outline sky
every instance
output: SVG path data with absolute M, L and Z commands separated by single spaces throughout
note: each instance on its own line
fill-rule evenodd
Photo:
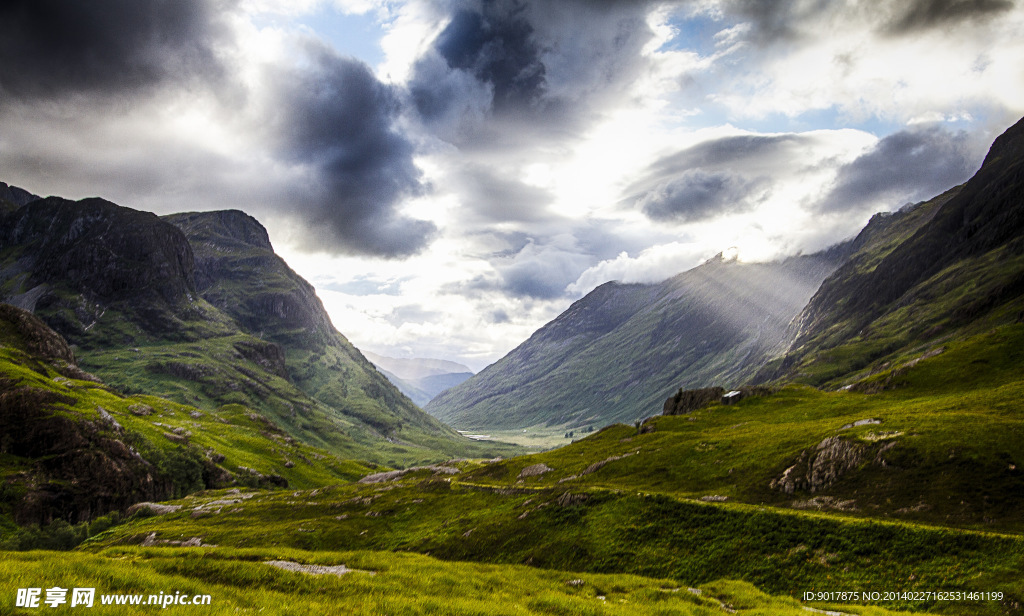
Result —
M 608 281 L 658 282 L 724 251 L 750 262 L 815 251 L 855 235 L 872 214 L 930 198 L 972 176 L 994 138 L 1024 114 L 1024 6 L 1010 0 L 91 0 L 16 0 L 0 4 L 0 180 L 43 196 L 96 197 L 155 213 L 240 208 L 266 225 L 276 251 L 315 287 L 336 327 L 360 348 L 391 357 L 435 357 L 459 362 L 477 370 L 498 359 L 595 287 Z

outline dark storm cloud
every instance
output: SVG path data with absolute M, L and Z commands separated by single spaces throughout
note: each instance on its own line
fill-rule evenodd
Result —
M 219 76 L 223 73 L 215 49 L 227 35 L 219 20 L 228 3 L 211 0 L 89 0 L 15 0 L 0 4 L 0 100 L 58 99 L 72 94 L 121 95 L 169 80 Z
M 488 0 L 476 9 L 462 8 L 455 11 L 449 23 L 434 41 L 433 49 L 443 60 L 448 69 L 464 72 L 491 89 L 491 107 L 496 113 L 535 104 L 544 92 L 545 68 L 540 57 L 541 51 L 533 37 L 534 29 L 527 19 L 526 4 L 517 0 Z M 410 85 L 410 91 L 419 113 L 427 120 L 436 120 L 447 112 L 449 107 L 460 103 L 449 83 L 441 87 L 427 66 L 427 61 L 422 61 L 417 68 L 417 75 Z
M 840 169 L 836 183 L 828 195 L 821 201 L 820 208 L 827 211 L 839 211 L 875 205 L 879 199 L 900 200 L 890 205 L 897 206 L 908 200 L 913 201 L 932 197 L 968 179 L 977 167 L 966 132 L 951 133 L 938 126 L 919 129 L 901 131 L 881 139 L 874 148 Z
M 915 0 L 911 2 L 901 2 L 897 5 L 902 11 L 899 18 L 887 28 L 888 32 L 896 34 L 906 33 L 970 21 L 990 18 L 1013 8 L 1014 2 L 1010 0 Z
M 532 0 L 484 0 L 480 2 L 437 2 L 432 4 L 447 15 L 445 25 L 414 68 L 409 84 L 410 97 L 420 118 L 437 135 L 453 143 L 486 147 L 519 147 L 547 139 L 568 137 L 579 133 L 600 114 L 601 99 L 628 97 L 629 83 L 643 73 L 642 47 L 654 36 L 645 18 L 654 2 L 563 0 L 557 3 Z
M 366 65 L 354 59 L 342 57 L 317 43 L 307 48 L 308 62 L 303 68 L 279 71 L 274 80 L 284 119 L 278 128 L 284 157 L 312 169 L 311 185 L 298 189 L 294 205 L 297 214 L 311 226 L 309 241 L 316 248 L 333 251 L 389 257 L 403 257 L 421 251 L 437 229 L 432 223 L 403 216 L 396 209 L 402 199 L 421 193 L 420 173 L 413 163 L 413 145 L 393 125 L 400 111 L 398 95 L 393 88 L 378 81 Z
M 786 167 L 792 168 L 809 142 L 808 138 L 792 134 L 766 136 L 748 135 L 732 136 L 706 141 L 665 157 L 650 166 L 647 174 L 628 189 L 627 205 L 641 209 L 650 219 L 657 221 L 690 222 L 710 219 L 720 215 L 751 211 L 765 190 L 771 187 L 771 177 Z
M 686 172 L 649 192 L 637 203 L 648 218 L 657 221 L 691 222 L 709 219 L 725 214 L 747 211 L 754 206 L 747 198 L 753 189 L 765 181 L 758 179 L 750 180 L 726 173 L 718 172 L 707 172 L 700 169 Z
M 956 26 L 969 22 L 988 19 L 1013 8 L 1014 0 L 884 0 L 871 4 L 865 12 L 855 5 L 824 0 L 814 0 L 807 2 L 794 2 L 790 0 L 725 0 L 720 6 L 726 22 L 747 23 L 751 28 L 742 36 L 746 41 L 762 46 L 788 42 L 805 37 L 815 37 L 820 31 L 821 20 L 839 18 L 855 23 L 865 18 L 874 23 L 880 32 L 898 35 L 912 33 L 932 28 Z
M 780 40 L 788 40 L 797 36 L 796 25 L 800 19 L 808 17 L 823 10 L 827 3 L 821 0 L 809 3 L 796 3 L 789 0 L 729 0 L 723 4 L 725 12 L 735 18 L 750 24 L 751 30 L 748 37 L 755 42 L 765 44 Z
M 525 3 L 512 0 L 500 0 L 483 3 L 481 12 L 462 10 L 456 12 L 448 26 L 440 34 L 435 42 L 435 48 L 451 68 L 468 71 L 480 81 L 493 86 L 493 104 L 495 111 L 500 111 L 532 104 L 540 98 L 544 91 L 545 68 L 540 58 L 541 51 L 533 37 L 534 29 L 525 16 Z

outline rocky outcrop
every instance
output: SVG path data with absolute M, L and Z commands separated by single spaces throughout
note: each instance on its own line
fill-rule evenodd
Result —
M 824 439 L 812 450 L 804 450 L 793 464 L 785 469 L 780 476 L 771 481 L 769 487 L 774 490 L 779 490 L 787 494 L 792 494 L 798 491 L 817 492 L 829 488 L 846 473 L 860 465 L 866 456 L 867 446 L 835 436 Z
M 531 465 L 524 468 L 522 470 L 516 479 L 522 479 L 541 475 L 554 469 L 542 463 L 537 464 Z
M 187 239 L 179 230 L 150 213 L 131 210 L 97 198 L 72 201 L 54 197 L 34 201 L 0 216 L 0 250 L 8 249 L 6 262 L 0 263 L 0 283 L 6 283 L 9 295 L 21 297 L 37 292 L 30 303 L 47 324 L 74 343 L 81 344 L 89 331 L 108 309 L 114 308 L 143 332 L 156 333 L 175 331 L 180 311 L 188 310 L 188 298 L 195 297 L 193 253 Z
M 37 356 L 46 360 L 61 360 L 71 364 L 75 364 L 75 357 L 70 347 L 64 339 L 50 328 L 40 319 L 29 312 L 7 304 L 0 303 L 0 327 L 6 331 L 3 340 L 5 344 L 16 346 L 27 353 Z
M 705 388 L 685 390 L 681 388 L 672 396 L 666 400 L 663 409 L 663 415 L 675 415 L 686 414 L 715 403 L 719 402 L 725 391 L 722 387 L 709 387 Z
M 14 186 L 10 186 L 0 181 L 0 201 L 5 201 L 16 207 L 20 207 L 35 200 L 39 199 L 39 197 L 21 188 Z
M 247 341 L 237 343 L 233 346 L 243 357 L 285 380 L 290 380 L 283 349 L 275 343 L 265 342 Z
M 0 247 L 17 245 L 23 248 L 25 258 L 32 260 L 31 276 L 37 283 L 54 281 L 68 284 L 79 291 L 96 298 L 111 300 L 142 293 L 155 293 L 172 303 L 194 289 L 192 251 L 184 234 L 151 213 L 136 211 L 96 198 L 73 202 L 53 196 L 24 206 L 5 219 L 4 231 L 0 232 Z

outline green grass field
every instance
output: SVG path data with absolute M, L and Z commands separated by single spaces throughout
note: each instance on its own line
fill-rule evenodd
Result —
M 618 615 L 707 616 L 728 613 L 791 616 L 810 614 L 798 600 L 768 595 L 743 582 L 715 581 L 696 588 L 682 586 L 675 580 L 632 576 L 547 571 L 525 566 L 454 563 L 416 554 L 358 551 L 316 552 L 288 549 L 162 548 L 110 548 L 94 554 L 69 553 L 57 558 L 46 552 L 3 553 L 0 562 L 0 574 L 8 591 L 0 601 L 0 614 L 46 612 L 51 608 L 17 610 L 13 607 L 17 588 L 96 588 L 94 606 L 85 613 L 110 614 L 150 614 L 160 606 L 101 605 L 101 595 L 138 594 L 143 603 L 152 595 L 210 595 L 209 605 L 168 605 L 169 614 L 266 614 L 289 615 L 326 614 L 439 614 L 456 616 L 547 615 L 614 616 Z M 334 566 L 342 564 L 355 571 L 339 575 L 314 575 L 272 567 L 268 561 Z M 877 616 L 898 613 L 875 607 L 858 607 L 858 614 Z M 65 605 L 60 611 L 76 610 Z

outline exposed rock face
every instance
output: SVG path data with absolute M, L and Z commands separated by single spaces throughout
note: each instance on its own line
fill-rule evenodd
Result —
M 790 494 L 800 491 L 818 492 L 831 486 L 845 473 L 857 467 L 865 458 L 866 446 L 835 436 L 822 440 L 813 451 L 804 450 L 794 464 L 784 470 L 782 474 L 771 482 L 769 487 Z
M 540 463 L 523 468 L 517 479 L 522 479 L 528 477 L 538 476 L 550 471 L 553 470 L 545 464 Z
M 47 360 L 62 360 L 71 364 L 75 364 L 75 356 L 66 341 L 52 330 L 39 318 L 26 311 L 7 304 L 0 304 L 0 328 L 7 330 L 3 340 L 8 344 L 13 343 L 27 353 L 36 355 Z
M 175 329 L 175 313 L 184 308 L 182 303 L 195 294 L 192 250 L 183 233 L 152 214 L 121 207 L 101 199 L 93 198 L 75 202 L 55 197 L 34 201 L 0 217 L 0 250 L 13 248 L 5 263 L 0 263 L 0 281 L 9 297 L 35 291 L 40 296 L 32 298 L 35 310 L 52 327 L 77 344 L 106 310 L 112 307 L 120 311 L 145 332 L 166 332 Z
M 262 367 L 268 371 L 287 380 L 290 379 L 285 361 L 285 354 L 282 348 L 274 343 L 241 342 L 235 344 L 234 348 L 244 357 Z
M 273 250 L 266 229 L 255 219 L 239 210 L 174 214 L 163 218 L 185 233 L 195 252 L 195 274 L 197 290 L 205 299 L 231 316 L 246 330 L 255 334 L 263 334 L 278 343 L 298 343 L 307 348 L 325 344 L 333 335 L 333 327 L 313 287 L 292 270 Z
M 74 522 L 87 520 L 112 510 L 121 509 L 140 500 L 163 500 L 174 495 L 172 482 L 158 478 L 154 468 L 108 431 L 90 422 L 73 420 L 55 415 L 50 410 L 56 403 L 73 403 L 72 399 L 38 389 L 0 384 L 0 452 L 33 461 L 31 487 L 14 507 L 15 520 L 20 523 L 47 523 L 59 517 Z
M 685 390 L 680 388 L 675 395 L 667 399 L 663 408 L 663 415 L 676 415 L 689 413 L 719 401 L 725 392 L 721 386 L 697 389 Z

